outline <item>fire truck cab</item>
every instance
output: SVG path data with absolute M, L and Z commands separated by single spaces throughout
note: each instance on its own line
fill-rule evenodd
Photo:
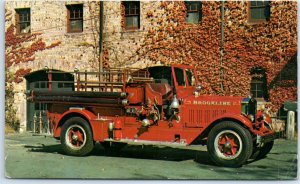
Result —
M 271 150 L 274 142 L 274 133 L 270 127 L 271 119 L 263 112 L 257 111 L 255 99 L 249 98 L 226 96 L 200 95 L 201 88 L 192 66 L 182 65 L 173 65 L 169 66 L 158 66 L 135 70 L 123 69 L 112 69 L 108 71 L 87 73 L 76 71 L 74 85 L 76 86 L 75 91 L 67 92 L 57 92 L 50 90 L 41 92 L 37 91 L 27 92 L 29 101 L 47 103 L 49 107 L 48 116 L 53 132 L 54 137 L 61 140 L 61 144 L 66 154 L 78 156 L 88 155 L 93 149 L 95 143 L 99 142 L 106 147 L 121 144 L 142 144 L 188 146 L 194 144 L 206 144 L 210 158 L 215 164 L 230 167 L 237 167 L 243 165 L 250 157 L 262 158 Z M 49 83 L 52 83 L 51 78 L 52 71 L 49 69 Z

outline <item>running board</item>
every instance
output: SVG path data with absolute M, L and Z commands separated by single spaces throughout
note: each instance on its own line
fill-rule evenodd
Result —
M 155 141 L 140 140 L 134 139 L 123 139 L 119 140 L 109 139 L 104 139 L 105 142 L 109 142 L 122 143 L 126 143 L 132 145 L 152 145 L 169 146 L 185 146 L 189 145 L 184 141 L 178 142 L 171 142 Z

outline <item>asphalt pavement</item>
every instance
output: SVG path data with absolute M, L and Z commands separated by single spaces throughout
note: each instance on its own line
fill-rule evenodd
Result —
M 29 133 L 23 134 L 14 134 L 5 136 L 5 174 L 7 178 L 38 178 L 63 179 L 67 178 L 82 179 L 158 179 L 163 180 L 167 179 L 218 180 L 293 180 L 297 178 L 297 141 L 281 139 L 276 140 L 272 150 L 264 159 L 249 162 L 240 168 L 228 168 L 216 166 L 210 161 L 205 146 L 176 147 L 131 145 L 127 146 L 119 152 L 114 152 L 106 151 L 100 144 L 96 144 L 95 148 L 91 155 L 83 157 L 68 156 L 63 153 L 59 141 L 47 135 L 33 135 Z

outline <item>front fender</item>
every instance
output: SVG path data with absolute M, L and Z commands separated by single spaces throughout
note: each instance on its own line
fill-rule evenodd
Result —
M 234 120 L 239 122 L 246 126 L 246 127 L 250 129 L 248 130 L 253 130 L 252 122 L 246 117 L 241 114 L 225 113 L 227 114 L 224 114 L 215 118 L 212 122 L 219 122 L 223 120 Z

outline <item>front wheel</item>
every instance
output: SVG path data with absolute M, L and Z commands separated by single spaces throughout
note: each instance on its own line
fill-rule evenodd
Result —
M 82 118 L 78 117 L 75 117 L 68 119 L 62 127 L 61 134 L 61 142 L 64 152 L 69 155 L 79 156 L 83 156 L 88 154 L 93 150 L 94 144 L 90 127 L 87 121 Z
M 207 148 L 208 148 L 209 155 L 213 161 L 218 165 L 229 167 L 238 167 L 245 163 L 250 157 L 252 153 L 253 147 L 252 139 L 251 135 L 249 131 L 238 124 L 234 122 L 228 122 L 222 122 L 213 127 L 211 131 L 208 136 Z
M 270 141 L 272 142 L 264 143 L 264 145 L 263 146 L 259 148 L 255 148 L 255 150 L 252 156 L 252 157 L 254 160 L 258 160 L 263 158 L 272 150 L 274 143 L 274 141 Z

